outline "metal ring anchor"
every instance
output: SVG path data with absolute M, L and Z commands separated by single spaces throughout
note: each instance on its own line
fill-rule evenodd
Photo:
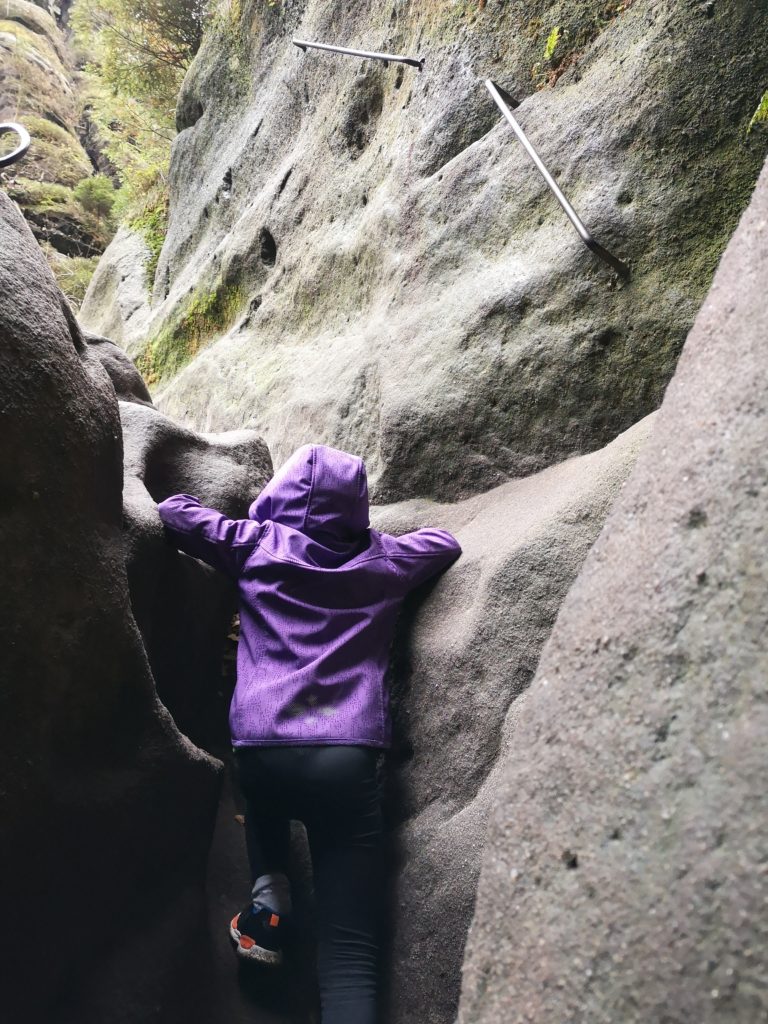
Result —
M 511 112 L 510 107 L 517 107 L 521 104 L 490 79 L 486 79 L 484 84 L 500 110 L 572 223 L 586 246 L 601 259 L 610 266 L 624 279 L 629 279 L 630 273 L 628 266 L 612 254 L 595 240 L 573 208 L 542 161 L 538 153 Z
M 25 155 L 31 143 L 30 135 L 24 127 L 17 123 L 10 122 L 6 123 L 0 123 L 0 136 L 10 133 L 14 133 L 19 137 L 20 141 L 19 145 L 12 151 L 4 156 L 0 156 L 0 168 L 11 165 Z
M 356 50 L 322 43 L 299 40 L 294 38 L 291 42 L 305 53 L 308 48 L 382 61 L 387 65 L 391 62 L 397 62 L 416 67 L 421 71 L 423 70 L 425 59 L 385 53 Z

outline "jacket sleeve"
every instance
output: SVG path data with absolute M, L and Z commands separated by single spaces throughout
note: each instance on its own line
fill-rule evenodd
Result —
M 406 590 L 409 591 L 446 568 L 458 558 L 462 552 L 458 542 L 448 531 L 426 528 L 394 539 L 394 543 L 389 549 L 389 558 L 405 582 Z
M 201 506 L 197 498 L 184 494 L 178 494 L 168 498 L 158 505 L 158 512 L 170 538 L 176 547 L 182 551 L 206 562 L 215 568 L 231 576 L 238 576 L 247 557 L 258 543 L 262 530 L 261 525 L 251 520 L 231 520 L 215 510 Z

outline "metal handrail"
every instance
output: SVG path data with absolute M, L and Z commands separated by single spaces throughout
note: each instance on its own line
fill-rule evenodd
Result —
M 630 268 L 596 241 L 578 216 L 573 208 L 542 161 L 538 153 L 511 112 L 510 107 L 517 107 L 521 104 L 490 79 L 486 79 L 484 83 L 488 91 L 563 209 L 587 247 L 600 258 L 614 269 L 622 278 L 630 279 Z
M 17 123 L 8 122 L 6 123 L 0 123 L 0 136 L 10 133 L 14 133 L 20 138 L 20 144 L 12 151 L 4 156 L 0 156 L 0 168 L 11 165 L 22 157 L 27 151 L 31 143 L 31 139 L 29 134 L 23 126 Z
M 322 43 L 299 40 L 294 38 L 291 42 L 304 52 L 309 48 L 370 59 L 381 60 L 387 65 L 391 62 L 397 62 L 416 67 L 421 71 L 423 70 L 425 59 L 385 53 L 364 51 L 336 46 Z

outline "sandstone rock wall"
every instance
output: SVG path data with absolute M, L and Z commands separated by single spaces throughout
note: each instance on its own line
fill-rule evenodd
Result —
M 563 607 L 523 705 L 515 708 L 508 728 L 465 967 L 460 1024 L 512 1024 L 641 1022 L 751 1024 L 768 1016 L 765 903 L 768 896 L 766 713 L 768 582 L 766 559 L 768 409 L 768 309 L 764 294 L 768 270 L 768 166 L 688 340 L 649 442 Z
M 707 4 L 641 0 L 628 4 L 541 2 L 329 4 L 291 0 L 271 6 L 248 0 L 222 5 L 181 91 L 171 179 L 171 223 L 155 281 L 155 310 L 143 344 L 131 335 L 130 344 L 164 412 L 199 430 L 257 427 L 280 463 L 298 443 L 321 440 L 357 451 L 368 458 L 379 502 L 424 495 L 457 499 L 606 443 L 657 406 L 720 254 L 757 177 L 763 146 L 744 131 L 768 73 L 768 56 L 759 43 L 768 25 L 766 8 L 743 0 Z M 585 249 L 480 84 L 487 74 L 524 100 L 518 118 L 597 237 L 632 265 L 632 282 L 625 287 Z M 423 55 L 425 71 L 297 51 L 292 36 Z M 553 28 L 562 29 L 551 59 L 544 55 Z
M 511 706 L 527 688 L 563 597 L 575 577 L 649 431 L 650 417 L 599 452 L 571 460 L 521 481 L 514 481 L 452 506 L 417 500 L 374 510 L 376 526 L 398 534 L 428 524 L 453 531 L 463 546 L 463 557 L 432 588 L 413 596 L 396 643 L 394 669 L 395 741 L 388 768 L 387 810 L 392 836 L 392 880 L 385 1019 L 389 1024 L 447 1024 L 455 1019 L 464 942 L 471 919 L 487 819 L 495 788 L 487 780 L 496 776 L 503 723 Z
M 3 651 L 0 693 L 0 844 L 3 880 L 3 1017 L 10 1021 L 101 1024 L 105 1021 L 188 1021 L 208 1005 L 202 945 L 178 942 L 180 932 L 198 934 L 205 919 L 202 888 L 219 787 L 219 765 L 181 736 L 156 694 L 142 642 L 129 606 L 122 527 L 122 443 L 117 401 L 109 378 L 86 344 L 29 229 L 13 203 L 0 192 L 0 404 L 3 442 L 0 454 L 0 544 L 4 583 L 0 597 L 0 645 Z

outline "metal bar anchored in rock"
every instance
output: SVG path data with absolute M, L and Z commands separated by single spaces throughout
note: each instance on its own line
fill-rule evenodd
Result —
M 513 115 L 510 108 L 521 105 L 504 90 L 490 79 L 485 79 L 485 85 L 491 96 L 551 190 L 587 247 L 596 255 L 615 270 L 622 278 L 629 279 L 630 275 L 629 267 L 603 247 L 591 234 L 579 217 L 544 164 L 536 150 Z
M 387 66 L 390 62 L 401 63 L 416 67 L 421 71 L 424 67 L 425 59 L 378 52 L 372 52 L 341 47 L 328 44 L 300 40 L 293 38 L 292 43 L 304 52 L 309 48 L 358 57 L 383 61 Z
M 0 156 L 0 168 L 11 165 L 25 155 L 31 143 L 31 139 L 29 134 L 23 126 L 17 123 L 8 122 L 6 123 L 0 123 L 0 136 L 10 133 L 16 134 L 20 141 L 18 146 L 9 153 Z

